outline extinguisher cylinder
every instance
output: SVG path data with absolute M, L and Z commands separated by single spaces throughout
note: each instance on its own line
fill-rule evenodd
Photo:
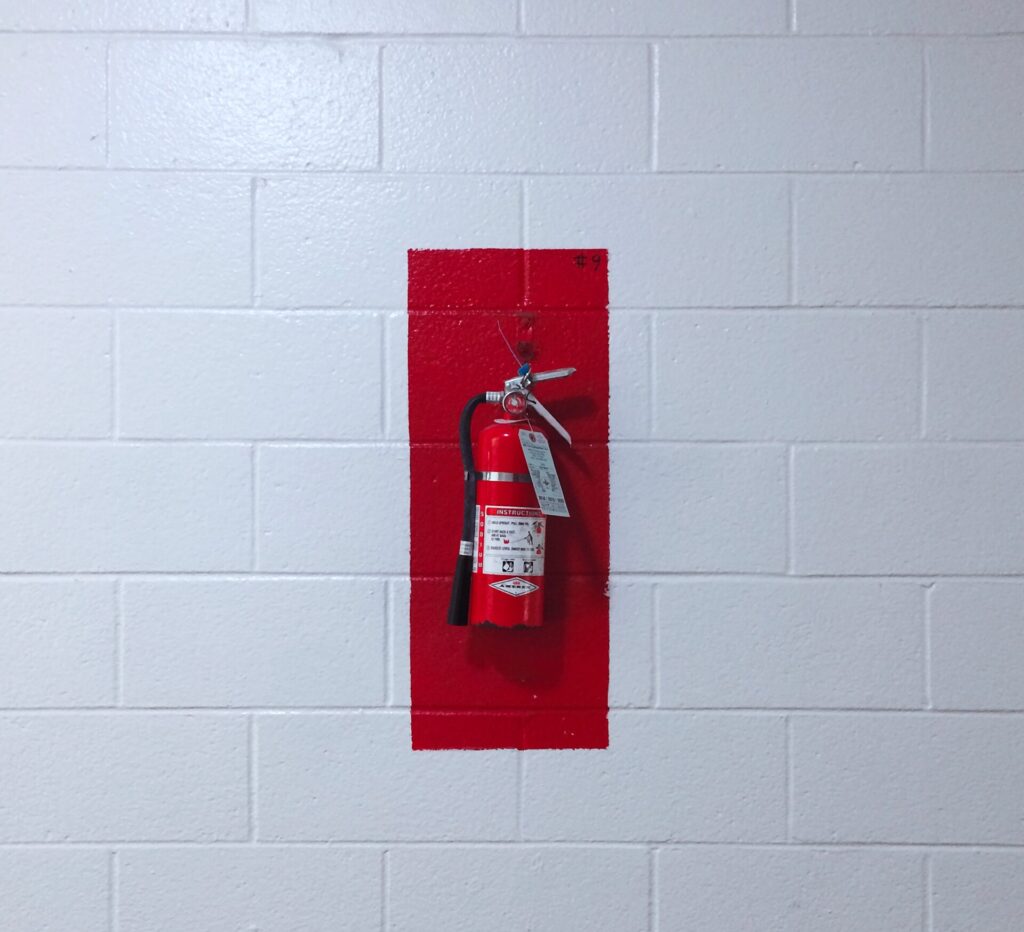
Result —
M 543 622 L 544 586 L 544 565 L 547 548 L 547 519 L 539 507 L 519 435 L 525 427 L 539 434 L 542 428 L 525 420 L 498 420 L 482 429 L 477 436 L 475 456 L 478 472 L 475 494 L 474 572 L 470 589 L 469 624 L 507 628 L 540 626 Z

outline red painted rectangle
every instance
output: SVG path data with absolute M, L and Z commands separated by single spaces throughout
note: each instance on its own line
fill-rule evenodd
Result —
M 409 322 L 408 355 L 411 482 L 411 656 L 412 744 L 415 749 L 554 748 L 607 748 L 609 514 L 607 253 L 603 250 L 478 250 L 410 250 L 409 255 Z M 516 367 L 501 334 L 538 370 L 575 365 L 578 373 L 566 380 L 538 385 L 536 392 L 573 435 L 573 448 L 553 440 L 557 465 L 572 517 L 549 519 L 544 625 L 538 628 L 449 627 L 445 621 L 450 579 L 460 538 L 462 477 L 457 445 L 457 420 L 466 399 L 481 391 L 500 388 Z M 495 409 L 486 405 L 477 412 L 473 433 L 494 417 Z

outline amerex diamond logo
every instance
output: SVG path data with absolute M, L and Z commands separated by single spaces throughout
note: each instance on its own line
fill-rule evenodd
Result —
M 516 597 L 523 596 L 538 589 L 538 586 L 518 577 L 514 577 L 490 584 L 491 588 L 494 588 L 506 594 Z

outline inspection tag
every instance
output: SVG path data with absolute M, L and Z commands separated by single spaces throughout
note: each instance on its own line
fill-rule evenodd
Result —
M 541 432 L 519 429 L 520 441 L 540 508 L 543 513 L 549 515 L 569 517 L 568 509 L 547 438 Z

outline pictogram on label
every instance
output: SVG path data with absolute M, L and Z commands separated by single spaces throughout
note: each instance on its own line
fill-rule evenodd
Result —
M 526 580 L 516 577 L 514 577 L 489 584 L 492 588 L 496 589 L 506 594 L 516 597 L 522 596 L 537 590 L 538 586 Z
M 482 554 L 482 572 L 487 575 L 544 576 L 544 553 L 546 545 L 546 518 L 539 508 L 485 506 L 479 525 L 479 550 Z

